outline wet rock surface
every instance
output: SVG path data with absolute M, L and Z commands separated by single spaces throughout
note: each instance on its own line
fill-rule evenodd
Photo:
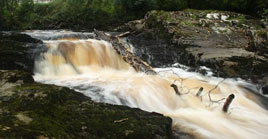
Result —
M 13 71 L 1 70 L 0 73 L 1 78 L 0 81 L 1 85 L 0 94 L 0 136 L 7 138 L 172 138 L 171 119 L 160 114 L 145 112 L 138 109 L 132 109 L 125 106 L 119 106 L 101 103 L 96 103 L 92 101 L 87 97 L 80 93 L 78 93 L 67 88 L 50 85 L 39 84 L 34 82 L 30 74 L 22 71 Z
M 169 66 L 174 63 L 178 62 L 192 67 L 198 70 L 200 66 L 206 66 L 214 70 L 215 76 L 228 77 L 239 77 L 245 79 L 249 79 L 255 83 L 264 85 L 267 84 L 268 70 L 268 30 L 264 24 L 265 19 L 257 19 L 246 15 L 230 12 L 203 10 L 194 10 L 189 9 L 182 11 L 171 12 L 157 11 L 152 11 L 146 14 L 145 19 L 130 22 L 116 29 L 118 31 L 132 31 L 132 34 L 128 38 L 135 48 L 135 53 L 151 65 L 155 67 L 164 66 Z
M 5 70 L 21 70 L 33 73 L 34 61 L 35 57 L 42 51 L 46 48 L 42 46 L 42 42 L 39 40 L 34 39 L 29 36 L 24 34 L 7 32 L 8 33 L 0 32 L 0 56 L 1 54 L 0 61 L 0 69 Z
M 34 82 L 32 77 L 34 64 L 34 60 L 39 53 L 46 50 L 41 41 L 32 38 L 27 35 L 7 32 L 8 33 L 0 33 L 0 56 L 1 54 L 0 72 L 0 136 L 6 138 L 172 138 L 172 120 L 159 114 L 146 112 L 139 109 L 94 102 L 82 94 L 66 88 L 52 85 L 46 85 Z
M 96 38 L 96 39 L 103 40 L 107 41 L 107 42 L 111 43 L 114 49 L 119 54 L 117 55 L 121 55 L 123 59 L 126 63 L 128 63 L 138 72 L 143 72 L 147 74 L 156 74 L 156 73 L 152 68 L 152 67 L 138 57 L 133 54 L 130 50 L 128 50 L 129 47 L 125 45 L 129 45 L 123 41 L 123 40 L 118 37 L 105 34 L 105 32 L 95 30 Z

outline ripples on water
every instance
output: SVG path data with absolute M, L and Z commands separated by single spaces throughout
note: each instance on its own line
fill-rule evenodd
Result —
M 109 43 L 87 38 L 91 38 L 95 34 L 89 33 L 57 32 L 49 32 L 35 31 L 37 32 L 26 32 L 36 38 L 43 39 L 46 44 L 48 51 L 42 54 L 35 64 L 35 72 L 34 79 L 38 82 L 69 87 L 90 97 L 94 101 L 120 105 L 126 105 L 130 107 L 137 107 L 143 110 L 151 112 L 158 112 L 170 117 L 173 119 L 173 130 L 179 129 L 194 135 L 199 138 L 241 138 L 245 139 L 262 138 L 268 138 L 268 113 L 256 95 L 249 90 L 256 90 L 255 86 L 248 83 L 242 80 L 232 79 L 225 79 L 213 77 L 211 72 L 205 76 L 192 72 L 187 72 L 187 67 L 177 64 L 173 65 L 180 68 L 171 67 L 167 68 L 154 68 L 160 74 L 156 75 L 147 75 L 143 73 L 138 73 L 117 54 Z M 235 99 L 231 105 L 228 113 L 222 112 L 223 103 L 230 94 L 235 94 Z M 181 95 L 177 95 L 169 85 L 176 84 Z M 195 96 L 201 86 L 204 88 L 199 98 Z M 212 103 L 209 99 L 208 92 L 212 90 L 211 99 L 218 102 Z M 252 89 L 244 89 L 250 87 Z

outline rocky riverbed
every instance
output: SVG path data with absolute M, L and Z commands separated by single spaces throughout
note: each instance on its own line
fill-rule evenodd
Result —
M 82 94 L 64 87 L 60 87 L 52 85 L 46 85 L 34 82 L 32 75 L 35 55 L 43 51 L 42 46 L 42 42 L 25 35 L 17 33 L 0 33 L 0 52 L 1 56 L 0 73 L 0 136 L 7 138 L 83 138 L 173 138 L 171 126 L 173 120 L 160 114 L 145 112 L 141 110 L 127 107 L 94 102 Z
M 98 138 L 170 138 L 174 137 L 179 138 L 193 138 L 193 136 L 179 131 L 172 132 L 172 120 L 160 114 L 146 112 L 124 106 L 120 106 L 94 102 L 82 94 L 64 87 L 60 87 L 52 85 L 46 85 L 34 82 L 32 76 L 34 72 L 34 59 L 42 52 L 47 51 L 42 42 L 24 34 L 7 32 L 0 32 L 0 86 L 0 136 L 12 138 Z M 175 63 L 179 63 L 189 66 L 191 71 L 197 71 L 206 75 L 206 71 L 201 67 L 204 66 L 211 68 L 215 76 L 235 78 L 239 77 L 259 85 L 263 89 L 263 93 L 267 93 L 268 78 L 268 47 L 267 20 L 263 19 L 257 19 L 249 16 L 231 12 L 188 10 L 172 12 L 154 11 L 147 13 L 144 19 L 129 22 L 115 29 L 115 31 L 125 32 L 130 31 L 130 35 L 126 38 L 133 46 L 135 55 L 141 58 L 153 67 L 180 66 L 180 64 L 172 65 Z
M 259 19 L 246 15 L 230 12 L 206 10 L 194 10 L 188 9 L 183 11 L 168 12 L 162 11 L 152 11 L 146 14 L 145 18 L 140 20 L 132 21 L 115 29 L 117 31 L 131 31 L 131 34 L 128 38 L 135 48 L 135 53 L 151 65 L 155 67 L 164 66 L 169 66 L 177 62 L 190 66 L 194 70 L 205 74 L 206 72 L 199 67 L 204 66 L 208 67 L 214 70 L 214 76 L 237 78 L 237 77 L 245 79 L 262 86 L 268 85 L 268 28 L 267 19 Z

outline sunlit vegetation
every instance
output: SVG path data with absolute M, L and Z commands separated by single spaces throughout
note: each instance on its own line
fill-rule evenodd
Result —
M 244 13 L 253 15 L 257 15 L 258 11 L 267 12 L 266 7 L 268 7 L 268 0 L 192 0 L 54 0 L 50 3 L 34 3 L 33 0 L 0 0 L 0 30 L 12 30 L 35 29 L 58 29 L 62 28 L 77 29 L 84 29 L 89 30 L 95 28 L 107 29 L 121 24 L 130 20 L 142 18 L 147 11 L 154 10 L 164 10 L 171 11 L 189 8 L 200 9 L 209 9 L 226 10 Z

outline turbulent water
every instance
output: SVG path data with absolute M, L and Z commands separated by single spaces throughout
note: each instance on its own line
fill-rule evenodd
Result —
M 173 119 L 173 129 L 183 131 L 191 134 L 198 138 L 220 138 L 263 139 L 268 138 L 268 112 L 263 107 L 259 99 L 251 92 L 244 87 L 251 85 L 241 80 L 216 78 L 212 76 L 204 76 L 197 73 L 188 72 L 183 68 L 155 68 L 159 75 L 148 75 L 137 72 L 117 54 L 113 48 L 109 43 L 92 39 L 80 40 L 69 37 L 65 40 L 63 36 L 60 40 L 56 40 L 44 41 L 48 48 L 47 52 L 42 54 L 36 61 L 34 79 L 38 82 L 68 87 L 80 92 L 90 97 L 95 101 L 121 105 L 126 105 L 132 107 L 137 107 L 143 110 L 151 112 L 158 112 L 170 117 Z M 230 94 L 234 94 L 235 98 L 229 109 L 228 113 L 225 113 L 221 110 L 226 99 Z M 176 94 L 170 84 L 176 84 L 181 95 Z M 197 97 L 196 95 L 201 86 L 204 88 L 201 94 Z M 27 33 L 31 35 L 39 33 Z

